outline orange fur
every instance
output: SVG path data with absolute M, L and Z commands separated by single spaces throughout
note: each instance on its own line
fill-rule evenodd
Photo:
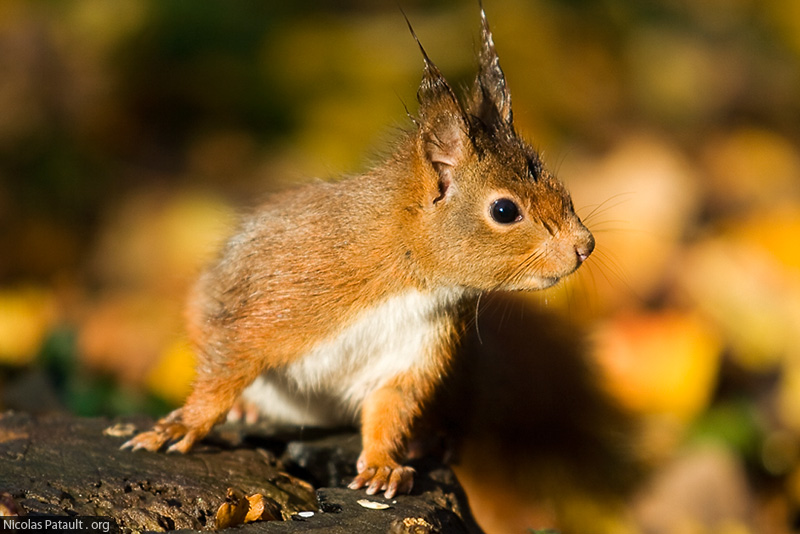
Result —
M 413 471 L 402 465 L 411 424 L 446 372 L 461 330 L 464 312 L 482 290 L 533 290 L 547 287 L 576 269 L 594 248 L 594 239 L 575 214 L 567 191 L 543 166 L 538 154 L 514 133 L 509 96 L 485 18 L 480 68 L 473 90 L 463 107 L 428 56 L 418 95 L 420 110 L 414 129 L 403 136 L 392 157 L 369 173 L 333 183 L 317 183 L 273 196 L 245 220 L 216 263 L 200 279 L 190 299 L 187 313 L 188 331 L 198 356 L 197 381 L 185 405 L 157 423 L 153 430 L 134 437 L 125 446 L 155 450 L 173 441 L 170 450 L 185 452 L 218 422 L 257 377 L 267 394 L 265 412 L 285 410 L 298 418 L 297 405 L 310 406 L 310 399 L 327 409 L 320 417 L 333 424 L 361 418 L 364 450 L 353 487 L 390 495 L 412 489 Z M 506 211 L 496 211 L 498 201 L 505 202 Z

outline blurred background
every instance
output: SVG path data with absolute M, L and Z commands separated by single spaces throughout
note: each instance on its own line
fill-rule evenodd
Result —
M 599 246 L 587 264 L 566 283 L 554 289 L 508 300 L 488 296 L 477 319 L 482 334 L 477 366 L 512 365 L 517 390 L 504 383 L 474 384 L 475 389 L 519 391 L 505 415 L 497 429 L 473 422 L 457 468 L 478 520 L 488 532 L 528 532 L 551 528 L 580 533 L 778 533 L 800 531 L 800 117 L 800 4 L 794 0 L 601 0 L 484 0 L 514 102 L 516 126 L 571 189 L 576 207 L 595 235 Z M 192 376 L 192 357 L 183 338 L 181 312 L 187 286 L 246 209 L 272 192 L 312 177 L 329 178 L 364 170 L 390 148 L 398 129 L 410 127 L 403 104 L 413 111 L 423 63 L 394 0 L 189 2 L 175 0 L 4 0 L 0 5 L 0 408 L 42 413 L 66 411 L 82 415 L 161 414 L 185 398 Z M 477 1 L 401 1 L 425 48 L 454 86 L 465 87 L 474 77 L 479 22 Z M 537 451 L 551 431 L 583 449 L 551 447 L 559 461 L 537 462 Z M 518 456 L 505 454 L 503 432 L 526 438 Z M 529 417 L 549 411 L 551 416 L 533 432 Z

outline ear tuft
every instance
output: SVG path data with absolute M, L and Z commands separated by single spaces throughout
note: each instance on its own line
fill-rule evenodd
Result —
M 481 20 L 482 24 L 481 39 L 482 43 L 479 58 L 479 72 L 476 78 L 470 97 L 468 113 L 482 121 L 484 125 L 493 129 L 513 128 L 513 118 L 511 104 L 511 98 L 494 44 L 493 38 L 483 6 L 481 4 Z
M 463 111 L 455 94 L 437 66 L 432 62 L 418 38 L 408 18 L 403 13 L 409 29 L 422 54 L 424 62 L 423 76 L 417 92 L 417 98 L 420 104 L 420 111 L 423 120 L 429 119 L 436 114 L 438 108 L 443 109 L 463 117 Z
M 417 96 L 420 105 L 419 112 L 420 118 L 416 122 L 424 156 L 439 176 L 439 195 L 433 203 L 448 197 L 453 192 L 453 169 L 462 161 L 468 141 L 468 124 L 463 110 L 454 92 L 438 68 L 430 59 L 416 35 L 407 17 L 406 21 L 410 31 L 421 51 L 425 65 Z

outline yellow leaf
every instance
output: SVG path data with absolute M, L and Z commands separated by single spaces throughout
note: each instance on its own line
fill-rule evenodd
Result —
M 23 288 L 0 290 L 0 362 L 17 365 L 22 365 L 31 361 L 38 351 L 49 328 L 53 327 L 56 317 L 56 307 L 53 295 L 44 288 L 29 287 Z
M 758 245 L 756 237 L 744 238 L 739 232 L 750 233 L 742 229 L 734 231 L 734 237 L 719 237 L 701 242 L 692 247 L 684 257 L 679 278 L 683 290 L 699 311 L 717 326 L 724 336 L 733 358 L 746 368 L 760 372 L 772 370 L 796 350 L 794 341 L 800 324 L 800 270 L 790 267 L 793 252 L 786 251 L 778 260 L 779 251 L 773 255 L 766 252 L 771 245 Z M 774 228 L 775 233 L 782 233 L 782 229 Z
M 178 404 L 182 403 L 191 391 L 191 386 L 194 376 L 195 356 L 185 340 L 176 340 L 165 349 L 156 365 L 148 372 L 147 383 L 149 390 L 168 401 Z
M 758 248 L 765 252 L 782 266 L 789 269 L 796 277 L 800 275 L 800 247 L 786 245 L 794 242 L 800 234 L 800 204 L 788 204 L 781 206 L 773 206 L 756 214 L 732 230 L 730 238 Z M 800 181 L 800 173 L 794 179 Z
M 597 357 L 604 371 L 609 390 L 629 409 L 645 414 L 669 414 L 684 422 L 689 421 L 706 407 L 716 379 L 721 348 L 721 342 L 705 323 L 696 316 L 669 311 L 659 313 L 622 316 L 601 327 L 597 336 Z

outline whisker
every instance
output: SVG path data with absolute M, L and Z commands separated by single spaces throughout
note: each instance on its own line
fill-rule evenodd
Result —
M 555 176 L 559 176 L 562 167 L 570 153 L 570 149 L 568 149 L 563 151 L 556 159 L 555 163 L 551 164 L 551 168 L 552 172 Z
M 597 268 L 599 272 L 609 285 L 614 285 L 614 283 L 607 273 L 606 274 L 607 265 L 598 260 L 594 264 L 596 268 Z M 615 279 L 619 280 L 618 278 Z
M 613 195 L 599 204 L 586 206 L 587 208 L 592 207 L 591 211 L 587 215 L 580 217 L 586 225 L 592 218 L 619 206 L 630 200 L 631 199 L 620 199 L 620 197 L 629 196 L 636 194 L 633 192 L 624 192 Z M 606 205 L 613 200 L 617 200 L 615 204 Z
M 502 330 L 503 325 L 505 324 L 508 316 L 510 304 L 508 299 L 505 299 L 501 302 L 502 306 L 501 312 L 499 318 L 499 322 L 497 325 L 498 328 Z
M 509 285 L 514 282 L 518 282 L 521 278 L 523 276 L 541 263 L 546 256 L 546 251 L 534 250 L 531 254 L 522 260 L 506 277 L 503 281 L 501 285 Z
M 590 229 L 593 234 L 626 232 L 631 233 L 638 232 L 637 230 L 632 228 L 618 227 L 598 227 L 597 225 L 593 225 Z
M 593 312 L 594 304 L 596 300 L 597 291 L 593 278 L 590 283 L 591 264 L 585 264 L 571 278 L 573 285 L 573 299 L 580 310 L 587 309 L 591 313 Z
M 586 223 L 588 228 L 590 225 L 592 230 L 600 225 L 611 224 L 611 223 L 616 224 L 625 225 L 629 224 L 629 221 L 622 219 L 606 219 L 608 220 L 603 220 L 595 222 L 591 222 L 587 223 L 584 221 L 585 225 Z
M 548 254 L 546 250 L 544 252 L 536 254 L 532 256 L 529 261 L 525 262 L 518 271 L 515 282 L 521 280 L 524 276 L 532 271 L 537 271 L 547 258 Z
M 596 251 L 597 259 L 594 264 L 598 268 L 600 273 L 612 287 L 620 283 L 633 295 L 639 300 L 643 300 L 631 284 L 624 270 L 619 264 L 616 259 L 603 250 Z M 614 279 L 613 281 L 606 272 L 606 271 L 612 275 Z
M 566 310 L 567 316 L 570 320 L 573 316 L 572 304 L 574 295 L 574 284 L 578 277 L 571 277 L 565 281 L 562 289 L 566 303 Z
M 483 291 L 478 294 L 475 307 L 475 312 L 469 317 L 465 326 L 469 329 L 474 326 L 480 342 L 483 343 L 479 327 L 479 318 L 481 314 L 486 312 L 492 304 L 492 298 L 493 291 Z M 481 304 L 483 304 L 483 309 L 481 309 Z
M 588 309 L 590 314 L 594 314 L 596 310 L 596 306 L 598 294 L 597 284 L 594 274 L 593 261 L 584 266 L 578 273 L 578 279 L 581 285 L 581 290 L 584 300 L 584 304 Z
M 598 262 L 607 267 L 625 284 L 629 284 L 629 280 L 622 265 L 620 265 L 619 261 L 605 250 L 601 249 L 595 252 L 598 254 Z
M 474 324 L 479 344 L 483 346 L 483 341 L 481 336 L 478 319 L 479 319 L 479 315 L 480 303 L 484 293 L 482 291 L 478 296 L 475 309 Z
M 598 291 L 597 282 L 594 273 L 594 262 L 592 262 L 587 264 L 588 269 L 583 272 L 591 279 L 592 287 L 592 293 L 597 295 Z

